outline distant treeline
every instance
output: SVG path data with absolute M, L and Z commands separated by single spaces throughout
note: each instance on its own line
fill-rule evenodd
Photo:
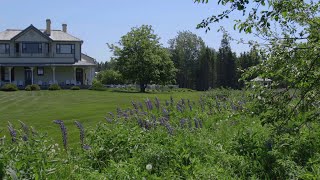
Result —
M 231 49 L 229 36 L 225 33 L 222 38 L 220 47 L 218 51 L 207 46 L 202 39 L 202 38 L 188 31 L 184 31 L 182 32 L 178 32 L 177 36 L 169 41 L 169 47 L 166 49 L 171 53 L 171 58 L 177 70 L 175 81 L 179 86 L 181 88 L 187 88 L 199 90 L 207 90 L 211 88 L 217 88 L 221 87 L 239 89 L 245 85 L 239 79 L 244 70 L 261 62 L 262 58 L 257 49 L 253 48 L 248 52 L 244 52 L 237 56 L 235 52 Z M 116 66 L 116 62 L 111 57 L 111 61 L 102 62 L 98 62 L 97 71 L 115 70 Z M 114 84 L 126 82 L 117 75 L 118 82 L 113 82 Z M 108 72 L 109 76 L 114 73 Z M 110 81 L 111 78 L 106 78 Z

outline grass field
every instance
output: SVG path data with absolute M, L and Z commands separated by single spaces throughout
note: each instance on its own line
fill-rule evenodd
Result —
M 60 143 L 60 131 L 59 126 L 51 122 L 54 120 L 63 120 L 68 128 L 69 137 L 69 141 L 71 145 L 78 142 L 78 131 L 74 123 L 75 120 L 82 122 L 85 128 L 94 127 L 100 121 L 105 121 L 104 117 L 110 111 L 115 112 L 117 107 L 124 108 L 131 107 L 131 101 L 143 101 L 147 98 L 153 100 L 157 96 L 163 104 L 171 95 L 174 99 L 183 98 L 197 101 L 201 93 L 199 92 L 180 92 L 148 93 L 130 93 L 106 91 L 92 91 L 88 90 L 72 91 L 71 90 L 49 91 L 43 90 L 30 92 L 25 91 L 9 92 L 0 92 L 0 130 L 2 129 L 7 133 L 7 127 L 8 121 L 14 124 L 16 128 L 20 128 L 19 120 L 24 121 L 27 125 L 35 127 L 36 130 L 40 132 L 45 132 L 56 141 Z

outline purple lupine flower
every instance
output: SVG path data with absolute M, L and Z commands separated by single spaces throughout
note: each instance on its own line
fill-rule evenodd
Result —
M 26 124 L 19 120 L 19 121 L 21 125 L 21 127 L 24 133 L 28 135 L 29 133 L 29 128 Z
M 173 129 L 167 121 L 164 125 L 165 126 L 167 130 L 170 135 L 173 135 Z
M 83 127 L 81 123 L 77 121 L 73 122 L 75 123 L 80 132 L 80 141 L 82 148 L 84 145 L 85 132 Z
M 92 147 L 88 145 L 84 145 L 83 148 L 85 150 L 90 150 L 91 148 Z
M 181 118 L 180 123 L 181 128 L 184 128 L 187 120 L 186 119 L 182 119 Z
M 138 123 L 138 124 L 142 129 L 143 125 L 143 122 L 139 117 L 137 121 Z
M 182 106 L 179 104 L 176 105 L 177 111 L 178 111 L 182 113 L 183 111 Z
M 190 111 L 192 111 L 192 106 L 189 99 L 187 101 L 189 108 Z
M 152 103 L 148 98 L 145 102 L 146 106 L 148 111 L 151 111 L 153 109 L 152 104 Z
M 167 109 L 163 108 L 162 114 L 164 114 L 162 115 L 168 119 L 169 119 L 169 113 Z
M 142 112 L 143 110 L 144 112 L 143 106 L 141 102 L 138 102 L 139 106 Z
M 63 121 L 61 120 L 55 120 L 53 121 L 56 125 L 57 123 L 60 127 L 62 135 L 63 143 L 65 150 L 67 150 L 67 130 L 65 126 Z
M 21 125 L 22 129 L 24 133 L 24 135 L 22 137 L 23 141 L 28 141 L 29 129 L 27 125 L 21 121 L 19 121 Z
M 169 106 L 169 101 L 167 99 L 165 102 L 166 107 L 167 106 Z
M 158 111 L 160 110 L 160 102 L 158 98 L 156 96 L 155 101 L 155 105 Z
M 111 112 L 109 112 L 110 117 L 113 119 L 115 118 L 114 114 Z
M 10 133 L 12 140 L 12 142 L 16 142 L 17 138 L 17 133 L 13 126 L 9 121 L 8 123 L 8 129 Z
M 133 100 L 132 103 L 132 104 L 135 110 L 138 110 L 139 109 L 137 105 Z
M 198 128 L 199 128 L 199 124 L 197 119 L 195 118 L 194 117 L 195 127 Z

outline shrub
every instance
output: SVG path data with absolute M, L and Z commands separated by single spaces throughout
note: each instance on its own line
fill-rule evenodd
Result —
M 97 81 L 98 79 L 101 83 L 106 84 L 123 84 L 124 82 L 122 75 L 117 71 L 113 70 L 107 70 L 99 72 L 97 76 Z
M 80 87 L 78 86 L 73 86 L 69 89 L 74 90 L 80 90 Z
M 28 91 L 39 91 L 41 89 L 39 85 L 35 84 L 30 85 L 26 86 L 25 90 Z
M 1 89 L 3 91 L 17 91 L 18 89 L 16 85 L 14 84 L 6 84 L 2 86 Z
M 93 90 L 102 91 L 106 90 L 103 85 L 100 81 L 95 80 L 90 88 L 90 90 Z
M 48 89 L 51 90 L 61 90 L 61 87 L 57 84 L 51 84 Z

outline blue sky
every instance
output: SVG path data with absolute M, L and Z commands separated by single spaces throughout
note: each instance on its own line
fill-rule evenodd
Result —
M 104 61 L 109 60 L 112 55 L 105 43 L 115 43 L 119 41 L 120 37 L 130 31 L 131 27 L 135 27 L 144 24 L 152 25 L 155 31 L 161 38 L 161 42 L 166 48 L 168 45 L 168 40 L 176 36 L 178 31 L 188 30 L 203 38 L 208 46 L 217 49 L 219 48 L 222 35 L 221 32 L 217 32 L 220 26 L 224 26 L 234 38 L 251 38 L 250 35 L 239 34 L 238 32 L 233 30 L 233 20 L 225 21 L 219 24 L 215 24 L 211 25 L 211 31 L 206 34 L 204 29 L 196 29 L 196 25 L 203 19 L 211 15 L 223 11 L 222 7 L 216 6 L 215 2 L 207 4 L 196 4 L 191 0 L 112 0 L 57 0 L 53 1 L 39 0 L 31 0 L 25 1 L 17 0 L 1 1 L 0 12 L 0 31 L 10 28 L 23 29 L 32 24 L 36 27 L 41 29 L 45 29 L 45 21 L 47 18 L 51 19 L 53 29 L 61 29 L 61 24 L 64 23 L 68 24 L 68 32 L 84 41 L 83 48 L 83 52 L 95 58 L 99 61 Z M 249 50 L 249 47 L 241 44 L 231 43 L 232 49 L 238 53 Z

